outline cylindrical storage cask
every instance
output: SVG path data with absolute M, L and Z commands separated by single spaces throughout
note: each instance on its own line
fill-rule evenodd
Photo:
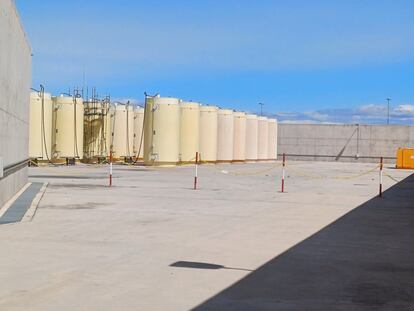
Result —
M 138 107 L 134 109 L 134 142 L 133 146 L 134 152 L 134 157 L 137 159 L 143 159 L 144 149 L 144 139 L 143 135 L 144 121 L 144 108 Z
M 258 159 L 258 119 L 257 115 L 249 114 L 247 115 L 246 116 L 246 160 L 249 161 L 257 161 Z
M 112 148 L 112 155 L 114 159 L 131 158 L 133 155 L 133 144 L 134 122 L 134 116 L 133 107 L 129 105 L 120 104 L 116 104 L 112 111 L 112 140 L 111 144 Z
M 180 137 L 180 113 L 179 100 L 175 98 L 164 98 L 156 96 L 158 97 L 147 97 L 146 102 L 144 138 L 144 161 L 145 165 L 176 165 L 179 161 Z
M 213 163 L 217 161 L 218 125 L 218 108 L 215 106 L 201 106 L 200 109 L 200 155 L 201 161 L 206 162 L 213 162 Z
M 54 116 L 55 131 L 53 141 L 53 157 L 57 159 L 62 158 L 76 158 L 83 159 L 83 146 L 84 124 L 84 111 L 83 100 L 82 98 L 74 97 L 59 96 L 54 98 L 55 101 Z
M 231 162 L 233 159 L 234 132 L 234 120 L 233 111 L 228 109 L 220 109 L 218 112 L 218 137 L 217 158 L 217 162 Z
M 234 115 L 234 135 L 233 158 L 233 162 L 244 162 L 246 159 L 246 114 L 243 112 L 235 112 Z
M 47 93 L 33 92 L 30 95 L 30 118 L 29 124 L 30 128 L 29 135 L 29 157 L 46 160 L 50 160 L 52 156 L 52 127 L 53 105 L 51 94 Z
M 104 118 L 104 154 L 109 158 L 111 154 L 111 151 L 113 139 L 113 134 L 112 129 L 113 131 L 112 122 L 114 117 L 113 112 L 113 107 L 110 103 L 107 107 L 106 114 Z
M 155 160 L 153 156 L 153 138 L 154 124 L 153 120 L 154 110 L 153 112 L 154 106 L 154 99 L 160 95 L 153 96 L 147 96 L 147 94 L 145 98 L 144 115 L 145 122 L 144 125 L 144 164 L 149 165 L 154 164 Z
M 258 120 L 258 160 L 267 160 L 268 158 L 268 121 L 266 117 L 259 117 Z
M 268 138 L 268 159 L 272 160 L 276 160 L 277 158 L 277 120 L 275 119 L 269 119 L 268 122 L 268 133 L 269 131 Z
M 195 162 L 196 153 L 199 152 L 199 140 L 200 118 L 200 104 L 193 102 L 181 102 L 180 105 L 180 161 L 184 163 Z

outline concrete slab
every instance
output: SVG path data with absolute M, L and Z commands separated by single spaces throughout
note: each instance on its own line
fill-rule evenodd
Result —
M 0 310 L 186 310 L 211 305 L 202 303 L 212 299 L 217 310 L 227 308 L 228 304 L 221 304 L 220 293 L 260 270 L 263 265 L 290 250 L 375 196 L 378 190 L 378 171 L 360 175 L 375 168 L 372 164 L 289 162 L 286 181 L 287 193 L 280 193 L 281 163 L 237 165 L 203 166 L 199 169 L 199 191 L 193 191 L 193 166 L 170 169 L 154 169 L 116 166 L 114 172 L 114 188 L 107 188 L 107 166 L 89 166 L 42 168 L 30 168 L 31 181 L 50 182 L 33 222 L 0 227 L 0 280 Z M 308 247 L 309 252 L 301 251 L 302 260 L 320 261 L 321 266 L 333 267 L 338 263 L 325 260 L 323 254 Z M 297 271 L 293 261 L 284 279 L 298 280 L 303 271 L 299 261 Z M 364 222 L 345 226 L 342 235 L 348 230 L 362 232 L 359 226 L 376 229 L 374 224 Z M 402 180 L 414 172 L 386 169 L 395 180 Z M 251 310 L 266 306 L 252 291 Z M 352 273 L 352 253 L 349 253 L 342 270 Z M 405 195 L 412 195 L 411 183 L 400 186 Z M 406 226 L 394 217 L 389 217 L 389 226 Z M 360 254 L 371 250 L 364 243 L 356 244 Z M 390 178 L 384 178 L 385 190 L 396 183 Z M 274 296 L 262 296 L 272 307 Z M 383 200 L 393 201 L 393 195 L 386 192 Z M 326 237 L 317 243 L 336 243 Z M 319 296 L 320 301 L 308 302 L 318 307 L 324 300 Z M 289 286 L 292 295 L 302 289 Z M 362 175 L 354 179 L 332 178 Z M 249 290 L 244 294 L 237 295 L 249 299 Z M 360 291 L 370 291 L 368 287 L 360 286 Z M 404 270 L 410 266 L 404 258 Z M 399 267 L 397 255 L 394 264 Z
M 252 273 L 202 304 L 193 310 L 414 310 L 414 249 L 413 245 L 414 227 L 414 174 L 406 179 L 386 192 L 384 199 L 373 198 L 307 239 L 294 246 L 284 253 L 274 258 Z

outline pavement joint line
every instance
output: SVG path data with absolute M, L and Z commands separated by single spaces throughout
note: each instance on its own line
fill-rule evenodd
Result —
M 33 200 L 30 206 L 25 214 L 22 219 L 21 222 L 31 222 L 36 213 L 38 205 L 43 197 L 43 196 L 46 191 L 48 184 L 48 182 L 44 182 L 42 187 L 37 194 Z
M 27 190 L 27 188 L 33 183 L 29 182 L 28 182 L 8 201 L 1 207 L 0 208 L 0 218 L 2 217 L 13 204 L 20 196 L 23 192 Z

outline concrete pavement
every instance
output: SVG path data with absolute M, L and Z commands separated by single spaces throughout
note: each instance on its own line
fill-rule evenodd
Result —
M 375 168 L 373 164 L 308 163 L 288 163 L 287 193 L 279 193 L 281 169 L 270 163 L 241 165 L 202 166 L 199 171 L 200 190 L 192 191 L 193 167 L 157 169 L 115 166 L 114 188 L 107 188 L 107 167 L 93 166 L 30 168 L 31 181 L 50 183 L 32 222 L 0 226 L 0 280 L 0 310 L 187 310 L 195 307 L 221 309 L 237 306 L 254 308 L 276 306 L 272 300 L 254 290 L 235 294 L 232 304 L 222 293 L 262 270 L 264 265 L 321 230 L 376 195 L 378 187 L 378 171 L 353 179 L 344 179 L 348 176 L 355 176 Z M 413 172 L 388 170 L 399 181 Z M 319 265 L 331 265 L 322 256 L 313 254 L 310 249 L 309 260 L 321 260 Z M 237 304 L 238 299 L 249 299 L 250 291 L 253 298 L 247 305 Z M 289 279 L 289 273 L 303 273 L 291 268 L 284 275 L 284 280 Z M 385 189 L 396 183 L 386 177 Z M 285 304 L 284 309 L 295 310 L 294 305 Z M 293 293 L 299 290 L 288 282 Z M 320 173 L 326 178 L 313 178 Z M 329 179 L 333 176 L 345 177 L 341 179 Z M 303 261 L 308 255 L 302 251 Z M 363 281 L 359 291 L 365 290 Z M 270 299 L 267 306 L 262 299 Z M 184 265 L 173 265 L 184 261 Z

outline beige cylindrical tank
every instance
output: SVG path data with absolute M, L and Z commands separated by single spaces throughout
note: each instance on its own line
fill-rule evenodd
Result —
M 112 139 L 111 143 L 112 151 L 112 155 L 114 159 L 129 158 L 133 156 L 134 113 L 133 106 L 121 104 L 116 104 L 112 109 L 111 113 Z
M 102 156 L 104 157 L 108 157 L 110 156 L 110 152 L 112 137 L 112 127 L 110 110 L 112 105 L 108 102 L 104 104 L 103 111 L 103 124 L 102 129 L 103 127 L 102 140 Z
M 176 165 L 179 161 L 180 137 L 180 111 L 179 100 L 175 98 L 158 97 L 147 97 L 146 102 L 144 138 L 144 161 L 145 165 Z
M 206 162 L 211 162 L 213 163 L 217 161 L 217 157 L 218 119 L 218 107 L 214 106 L 201 106 L 200 109 L 200 149 L 200 155 L 201 161 Z
M 29 157 L 47 160 L 51 159 L 52 155 L 52 127 L 53 105 L 51 94 L 47 93 L 44 93 L 43 99 L 38 92 L 32 92 L 30 95 L 30 117 L 29 146 Z
M 267 160 L 268 158 L 268 121 L 266 117 L 259 117 L 258 120 L 258 160 Z
M 53 139 L 53 158 L 76 158 L 83 159 L 83 146 L 84 124 L 84 111 L 83 98 L 60 96 L 54 98 L 54 119 L 55 131 Z
M 268 159 L 272 160 L 276 160 L 277 158 L 277 120 L 275 119 L 269 119 L 268 122 L 268 133 L 269 131 L 268 138 Z
M 111 153 L 113 137 L 113 131 L 112 133 L 113 128 L 112 123 L 113 125 L 114 113 L 113 115 L 114 108 L 113 104 L 109 104 L 108 110 L 106 115 L 104 119 L 105 125 L 104 123 L 105 133 L 105 145 L 104 147 L 106 152 L 106 156 L 109 158 Z
M 196 152 L 199 152 L 199 139 L 200 117 L 200 104 L 195 102 L 181 102 L 180 105 L 180 161 L 184 163 L 195 162 Z
M 144 108 L 138 107 L 134 109 L 134 138 L 133 149 L 134 157 L 138 159 L 143 159 L 144 149 L 143 129 L 144 123 Z
M 156 97 L 160 97 L 159 95 L 155 96 L 147 96 L 147 94 L 145 98 L 144 115 L 145 122 L 144 127 L 144 164 L 149 165 L 154 164 L 152 153 L 153 151 L 152 141 L 153 131 L 153 116 L 154 112 L 152 111 L 154 107 L 154 100 Z
M 258 119 L 257 115 L 249 114 L 247 115 L 246 116 L 246 160 L 249 161 L 257 161 L 258 157 Z
M 218 112 L 218 135 L 217 158 L 217 162 L 231 162 L 233 159 L 234 132 L 234 120 L 233 111 L 228 109 L 220 109 Z
M 234 115 L 234 135 L 233 158 L 233 162 L 244 162 L 246 159 L 246 114 L 243 112 L 235 112 Z

